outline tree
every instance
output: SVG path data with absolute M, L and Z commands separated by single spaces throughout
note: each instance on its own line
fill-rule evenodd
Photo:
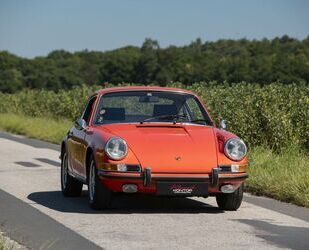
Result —
M 158 59 L 158 52 L 160 48 L 158 42 L 149 38 L 147 38 L 144 42 L 141 48 L 141 55 L 136 67 L 136 73 L 137 77 L 136 78 L 137 82 L 146 83 L 148 83 L 155 82 L 156 76 L 157 73 L 159 68 Z
M 141 53 L 138 47 L 129 46 L 114 51 L 106 55 L 100 68 L 100 82 L 122 83 L 123 82 L 135 82 L 136 78 L 136 72 L 135 70 L 139 60 Z
M 286 84 L 290 83 L 309 82 L 309 36 L 301 41 L 286 35 L 272 39 L 253 40 L 241 39 L 237 40 L 223 39 L 213 42 L 204 42 L 199 38 L 187 45 L 179 47 L 171 46 L 164 48 L 160 48 L 158 41 L 148 38 L 143 43 L 141 47 L 129 46 L 105 52 L 85 50 L 73 53 L 63 50 L 56 50 L 51 52 L 45 57 L 37 57 L 33 59 L 21 58 L 6 51 L 0 51 L 0 81 L 1 91 L 13 92 L 23 88 L 43 88 L 55 90 L 66 88 L 71 88 L 77 85 L 84 84 L 92 85 L 104 82 L 119 83 L 125 82 L 149 84 L 156 83 L 164 86 L 171 81 L 178 81 L 188 84 L 200 81 L 216 81 L 220 83 L 225 81 L 237 83 L 242 81 L 255 82 L 263 84 L 268 84 L 274 81 L 280 81 Z
M 2 70 L 0 72 L 0 91 L 2 92 L 13 93 L 22 89 L 23 85 L 22 83 L 23 77 L 21 72 L 16 69 L 12 68 L 14 69 L 10 69 Z

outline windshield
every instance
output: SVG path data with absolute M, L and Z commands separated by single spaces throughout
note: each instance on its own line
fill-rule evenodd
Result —
M 94 121 L 94 124 L 98 125 L 105 124 L 118 123 L 169 122 L 188 122 L 208 125 L 212 125 L 211 120 L 196 97 L 192 95 L 182 93 L 159 91 L 129 91 L 125 92 L 109 93 L 102 96 L 99 102 Z

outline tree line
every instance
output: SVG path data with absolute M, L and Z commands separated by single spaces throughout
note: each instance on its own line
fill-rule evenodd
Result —
M 129 46 L 105 52 L 84 50 L 72 53 L 64 50 L 56 50 L 51 52 L 46 56 L 42 56 L 31 59 L 23 58 L 6 51 L 0 51 L 0 92 L 13 93 L 23 89 L 47 89 L 51 90 L 66 89 L 85 84 L 90 85 L 97 85 L 105 82 L 114 83 L 141 83 L 146 84 L 153 83 L 164 86 L 171 82 L 181 82 L 187 85 L 197 82 L 207 82 L 212 81 L 234 83 L 245 81 L 264 85 L 272 82 L 279 81 L 284 84 L 304 82 L 308 84 L 309 80 L 309 36 L 303 40 L 299 40 L 285 35 L 274 39 L 252 40 L 243 39 L 237 40 L 220 40 L 212 42 L 197 39 L 186 46 L 170 46 L 162 49 L 157 41 L 147 38 L 141 47 Z

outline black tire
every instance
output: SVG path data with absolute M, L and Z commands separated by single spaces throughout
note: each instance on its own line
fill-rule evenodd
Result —
M 75 179 L 73 178 L 75 177 L 70 176 L 68 172 L 68 161 L 67 154 L 65 151 L 62 156 L 61 163 L 61 186 L 62 194 L 67 197 L 76 197 L 80 196 L 82 191 L 83 183 Z
M 98 210 L 105 209 L 109 208 L 111 203 L 112 197 L 112 192 L 103 185 L 101 183 L 97 173 L 97 169 L 93 157 L 90 158 L 89 164 L 88 185 L 88 192 L 89 206 L 93 209 Z
M 239 188 L 232 193 L 227 194 L 221 193 L 216 195 L 216 200 L 218 205 L 220 209 L 224 210 L 235 211 L 239 208 L 242 202 L 243 196 L 243 183 Z

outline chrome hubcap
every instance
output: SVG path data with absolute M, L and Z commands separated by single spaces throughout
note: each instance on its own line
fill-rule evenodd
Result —
M 62 169 L 61 173 L 62 179 L 62 184 L 64 190 L 67 184 L 68 166 L 68 164 L 67 155 L 65 154 L 64 153 L 62 164 Z
M 93 161 L 92 161 L 90 166 L 89 179 L 89 183 L 88 187 L 89 191 L 89 196 L 91 201 L 93 200 L 95 191 L 95 166 Z

